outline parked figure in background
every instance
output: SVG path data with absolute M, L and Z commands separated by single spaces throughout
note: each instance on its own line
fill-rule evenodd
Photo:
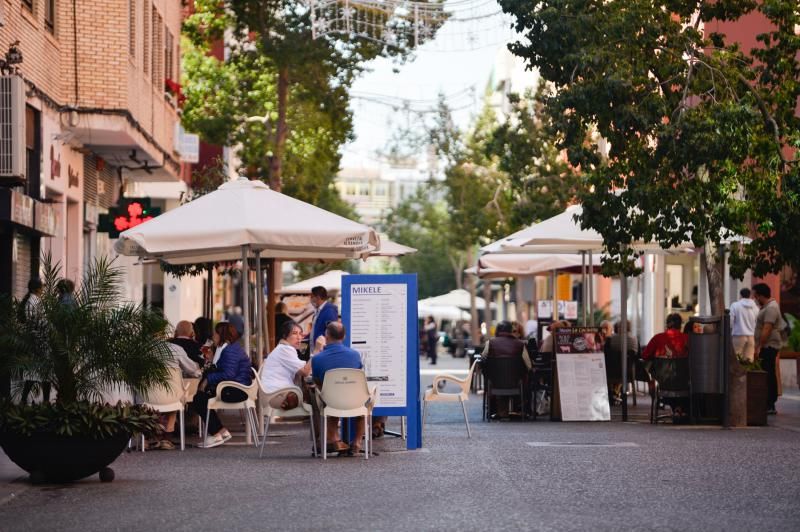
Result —
M 41 297 L 43 290 L 43 282 L 37 277 L 29 280 L 28 285 L 28 291 L 21 301 L 22 307 L 22 312 L 21 319 L 26 320 L 39 320 L 41 316 Z M 38 383 L 42 392 L 43 402 L 49 402 L 51 386 L 49 382 L 40 382 L 25 379 L 21 396 L 21 403 L 25 405 L 31 392 Z
M 771 296 L 771 288 L 762 282 L 752 287 L 755 299 L 760 307 L 755 326 L 755 344 L 756 360 L 761 360 L 762 367 L 767 373 L 768 388 L 767 395 L 767 414 L 776 414 L 775 405 L 778 395 L 776 367 L 778 360 L 778 352 L 783 345 L 781 333 L 786 327 L 786 323 L 781 314 L 778 303 Z
M 532 363 L 524 342 L 516 335 L 519 333 L 524 333 L 524 331 L 519 330 L 515 332 L 513 324 L 504 320 L 497 324 L 495 332 L 495 337 L 486 342 L 481 356 L 485 361 L 487 370 L 491 364 L 492 359 L 507 358 L 516 359 L 520 359 L 529 372 L 532 367 Z M 489 399 L 496 399 L 494 412 L 498 418 L 507 418 L 509 414 L 508 407 L 508 402 L 506 398 L 495 397 Z
M 286 387 L 297 386 L 303 390 L 305 402 L 309 402 L 304 380 L 311 372 L 311 363 L 300 360 L 298 354 L 302 339 L 302 329 L 299 324 L 291 320 L 283 323 L 278 344 L 266 358 L 261 374 L 261 381 L 265 392 L 271 394 Z M 271 407 L 289 410 L 298 406 L 301 398 L 294 392 L 285 392 L 274 396 L 268 401 Z
M 74 293 L 75 283 L 68 279 L 62 279 L 57 282 L 56 288 L 58 295 L 58 303 L 69 308 L 76 308 L 77 303 L 74 297 Z
M 755 330 L 756 322 L 759 311 L 758 307 L 755 302 L 751 299 L 751 290 L 743 287 L 740 291 L 740 299 L 730 306 L 730 312 L 732 335 L 732 341 L 734 352 L 749 360 L 753 362 L 755 354 Z
M 427 345 L 427 354 L 431 365 L 436 365 L 437 359 L 438 333 L 438 329 L 435 321 L 432 316 L 428 316 L 424 327 Z
M 616 322 L 613 326 L 613 334 L 608 336 L 603 347 L 605 357 L 606 367 L 607 383 L 609 391 L 609 400 L 613 406 L 621 403 L 622 399 L 622 337 L 620 334 L 620 322 Z M 634 375 L 633 370 L 635 362 L 639 357 L 639 342 L 631 333 L 629 320 L 626 325 L 627 331 L 627 344 L 628 382 L 632 382 Z
M 316 286 L 312 288 L 310 301 L 315 310 L 312 322 L 312 326 L 308 341 L 310 346 L 314 346 L 318 337 L 325 336 L 326 332 L 326 328 L 329 323 L 337 321 L 339 316 L 338 311 L 338 307 L 328 301 L 328 294 L 326 288 L 322 286 Z
M 359 369 L 363 367 L 360 354 L 356 351 L 343 345 L 345 334 L 344 326 L 338 321 L 332 321 L 326 327 L 325 332 L 326 344 L 322 351 L 314 356 L 311 360 L 313 379 L 319 389 L 324 388 L 324 379 L 326 372 L 333 369 L 346 368 Z M 354 453 L 360 450 L 361 442 L 365 430 L 363 417 L 354 419 L 355 433 L 349 445 L 341 440 L 338 431 L 339 418 L 329 418 L 327 425 L 323 430 L 327 430 L 328 452 L 345 452 L 349 450 Z
M 655 335 L 643 350 L 642 357 L 645 361 L 645 365 L 664 390 L 681 390 L 688 389 L 688 364 L 684 363 L 688 356 L 688 335 L 681 331 L 682 319 L 678 313 L 668 315 L 666 322 L 666 331 Z M 675 421 L 682 420 L 687 417 L 688 409 L 688 397 L 664 398 L 664 403 L 672 408 Z
M 240 336 L 233 324 L 224 323 L 222 327 L 218 324 L 217 330 L 221 330 L 221 334 L 215 334 L 215 342 L 225 346 L 221 351 L 220 356 L 215 366 L 207 368 L 205 376 L 201 381 L 192 404 L 194 409 L 204 420 L 208 411 L 207 407 L 209 399 L 216 395 L 216 386 L 223 381 L 234 381 L 248 387 L 252 381 L 251 363 L 249 357 L 238 342 Z M 208 417 L 208 436 L 200 446 L 204 448 L 216 447 L 231 439 L 231 434 L 222 424 L 216 412 L 211 410 Z M 247 398 L 247 394 L 241 390 L 229 387 L 222 390 L 221 398 L 223 402 L 235 403 L 243 401 Z
M 205 365 L 205 360 L 200 349 L 201 345 L 195 339 L 195 333 L 192 323 L 185 320 L 178 322 L 175 328 L 174 337 L 169 340 L 170 343 L 180 347 L 185 351 L 185 355 L 194 362 L 201 368 Z
M 283 328 L 284 324 L 290 321 L 293 321 L 291 317 L 288 313 L 288 307 L 282 300 L 275 305 L 274 333 L 275 337 L 273 345 L 277 346 L 282 338 Z

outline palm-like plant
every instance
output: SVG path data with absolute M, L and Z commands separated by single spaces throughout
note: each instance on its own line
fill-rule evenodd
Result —
M 155 386 L 167 386 L 168 373 L 166 365 L 170 352 L 164 340 L 168 322 L 161 314 L 140 305 L 122 301 L 123 271 L 107 258 L 98 258 L 88 268 L 74 298 L 74 304 L 65 304 L 59 301 L 56 286 L 61 276 L 61 268 L 45 255 L 43 262 L 43 292 L 40 305 L 34 310 L 27 312 L 22 302 L 6 296 L 0 302 L 0 367 L 16 379 L 50 383 L 57 393 L 56 403 L 67 405 L 85 401 L 97 402 L 104 392 L 120 385 L 141 393 Z

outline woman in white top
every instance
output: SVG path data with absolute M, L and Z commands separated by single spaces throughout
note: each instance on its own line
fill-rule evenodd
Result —
M 263 390 L 269 394 L 288 387 L 297 386 L 304 390 L 303 379 L 311 374 L 311 363 L 299 359 L 297 350 L 300 346 L 303 336 L 301 327 L 295 322 L 290 320 L 284 323 L 279 334 L 280 341 L 273 351 L 266 358 L 261 375 Z M 298 405 L 300 399 L 295 392 L 288 391 L 274 395 L 269 402 L 271 407 L 287 410 L 294 408 Z

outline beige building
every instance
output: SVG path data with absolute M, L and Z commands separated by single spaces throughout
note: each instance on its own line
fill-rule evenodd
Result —
M 179 41 L 183 2 L 177 0 L 0 0 L 0 44 L 16 43 L 23 60 L 6 68 L 0 84 L 0 106 L 11 106 L 8 113 L 0 111 L 0 130 L 13 132 L 0 140 L 0 290 L 21 297 L 30 278 L 38 274 L 40 252 L 50 251 L 68 277 L 78 279 L 92 257 L 112 252 L 108 234 L 98 232 L 98 217 L 116 204 L 121 195 L 149 194 L 153 205 L 164 209 L 177 203 L 175 197 L 183 185 L 181 157 L 176 150 L 176 125 L 179 121 Z M 141 301 L 147 291 L 142 287 L 143 269 L 122 261 L 128 267 L 128 298 Z M 147 188 L 157 182 L 161 187 Z

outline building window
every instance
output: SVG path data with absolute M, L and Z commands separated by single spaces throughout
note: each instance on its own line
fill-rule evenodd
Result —
M 346 195 L 349 196 L 355 196 L 357 191 L 356 189 L 356 185 L 349 182 L 346 186 Z
M 34 4 L 34 0 L 21 0 L 22 6 L 28 10 L 29 12 L 33 13 Z
M 56 3 L 56 0 L 45 0 L 44 5 L 45 3 L 45 27 L 51 34 L 55 34 Z
M 174 38 L 170 32 L 165 29 L 164 58 L 165 71 L 164 76 L 165 78 L 173 81 L 177 81 L 174 70 Z M 164 88 L 166 89 L 166 84 Z
M 375 186 L 375 196 L 378 197 L 385 197 L 387 194 L 387 188 L 385 184 L 379 184 Z
M 361 184 L 359 187 L 359 195 L 362 196 L 369 196 L 370 194 L 370 188 L 369 184 Z
M 142 31 L 143 35 L 143 70 L 146 75 L 150 72 L 150 34 L 148 20 L 149 22 L 150 12 L 148 2 L 145 0 L 143 3 Z
M 153 83 L 157 86 L 161 85 L 163 87 L 164 83 L 163 68 L 164 50 L 163 52 L 164 42 L 164 29 L 162 19 L 154 5 L 152 11 L 151 29 L 153 37 L 152 42 L 152 73 Z
M 129 0 L 129 40 L 128 44 L 129 48 L 129 55 L 131 58 L 135 58 L 136 40 L 136 0 Z

